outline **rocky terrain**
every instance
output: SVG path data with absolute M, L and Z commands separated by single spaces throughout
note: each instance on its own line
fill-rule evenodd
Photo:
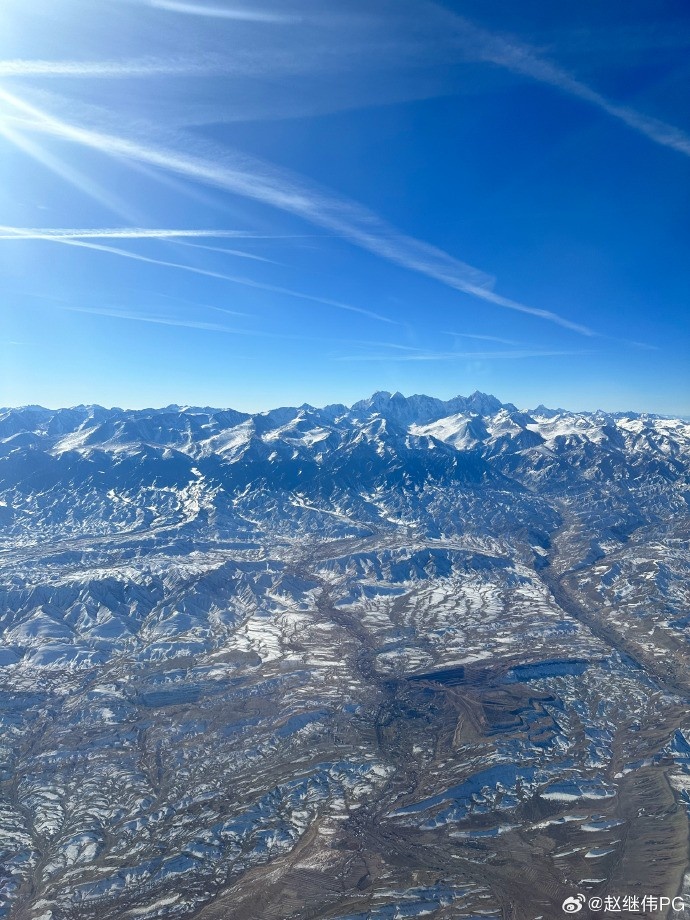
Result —
M 254 415 L 202 407 L 131 411 L 96 407 L 0 409 L 0 916 L 16 920 L 222 920 L 392 920 L 396 918 L 530 918 L 562 916 L 561 901 L 575 893 L 672 896 L 690 887 L 688 809 L 690 805 L 690 515 L 690 423 L 656 416 L 518 409 L 481 393 L 448 401 L 379 393 L 353 406 L 282 408 Z

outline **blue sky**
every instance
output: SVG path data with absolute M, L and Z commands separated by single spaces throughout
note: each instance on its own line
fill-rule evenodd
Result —
M 690 222 L 690 13 L 685 3 L 633 0 L 622 7 L 591 0 L 570 4 L 484 0 L 439 4 L 422 0 L 281 0 L 5 0 L 0 16 L 0 405 L 91 403 L 137 407 L 168 404 L 229 405 L 250 411 L 283 404 L 349 402 L 382 388 L 443 396 L 481 389 L 522 406 L 623 409 L 690 415 Z

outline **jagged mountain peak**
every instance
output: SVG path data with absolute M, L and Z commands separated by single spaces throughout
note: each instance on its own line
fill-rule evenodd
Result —
M 377 391 L 371 397 L 354 403 L 350 409 L 357 418 L 374 413 L 379 413 L 391 421 L 406 425 L 414 424 L 421 425 L 430 423 L 445 417 L 463 412 L 483 416 L 496 414 L 505 405 L 494 396 L 477 391 L 466 397 L 459 395 L 448 400 L 443 400 L 423 394 L 416 394 L 406 397 L 400 392 Z M 512 404 L 506 404 L 507 408 L 517 411 Z
M 611 729 L 645 717 L 662 745 L 672 732 L 659 732 L 661 681 L 671 680 L 668 700 L 677 700 L 687 647 L 687 509 L 690 493 L 690 424 L 680 420 L 542 410 L 527 413 L 480 392 L 448 400 L 380 392 L 352 407 L 285 407 L 251 415 L 226 409 L 113 410 L 90 407 L 0 412 L 0 551 L 4 629 L 0 651 L 6 788 L 19 789 L 3 801 L 3 835 L 17 850 L 5 859 L 22 879 L 16 910 L 7 917 L 154 918 L 162 905 L 201 892 L 187 916 L 203 916 L 207 880 L 236 878 L 306 839 L 306 819 L 317 829 L 324 815 L 352 841 L 343 804 L 352 795 L 356 814 L 386 815 L 386 847 L 399 820 L 405 847 L 421 821 L 425 841 L 450 823 L 453 854 L 468 839 L 468 859 L 496 841 L 505 824 L 564 813 L 611 810 L 614 829 L 619 824 L 614 772 L 620 763 L 649 763 L 649 733 L 629 732 L 633 749 L 621 748 Z M 485 719 L 458 722 L 455 685 L 467 679 L 490 699 Z M 48 839 L 57 881 L 38 889 L 31 873 L 45 868 Z M 338 878 L 352 878 L 349 849 L 332 846 L 328 860 L 345 856 Z M 461 904 L 462 914 L 487 913 L 485 888 L 476 906 Z M 618 628 L 623 655 L 601 644 Z M 408 896 L 384 907 L 388 917 L 411 905 Z M 559 584 L 569 605 L 579 590 L 575 615 L 560 607 Z M 397 807 L 400 788 L 424 799 Z M 418 770 L 424 762 L 435 766 L 418 792 Z M 386 893 L 398 864 L 378 877 Z M 581 872 L 582 848 L 573 852 L 572 873 Z M 466 733 L 447 759 L 447 738 Z M 315 832 L 314 859 L 321 860 L 323 838 Z M 222 916 L 236 915 L 235 901 L 224 901 Z M 545 803 L 524 810 L 524 793 Z M 436 894 L 420 910 L 438 913 Z M 658 768 L 668 761 L 668 747 L 658 749 Z M 553 882 L 553 862 L 547 854 L 545 878 Z M 254 901 L 259 872 L 245 890 Z M 438 705 L 445 684 L 453 697 Z M 518 764 L 496 760 L 497 749 Z
M 492 395 L 477 390 L 464 399 L 467 409 L 474 412 L 479 415 L 490 415 L 496 413 L 502 408 L 516 409 L 512 404 L 502 404 L 498 398 Z M 459 396 L 450 402 L 460 401 L 464 398 Z

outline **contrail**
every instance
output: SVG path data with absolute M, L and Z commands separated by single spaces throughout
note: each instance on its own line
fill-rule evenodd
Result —
M 298 22 L 301 17 L 248 9 L 240 7 L 221 7 L 185 2 L 181 0 L 150 0 L 150 6 L 159 9 L 183 14 L 232 20 L 243 22 L 277 24 Z
M 251 260 L 275 265 L 280 264 L 274 260 L 252 253 L 241 250 L 234 249 L 187 242 L 173 237 L 172 241 L 178 245 L 222 254 L 226 254 Z
M 417 354 L 393 355 L 385 355 L 371 354 L 338 356 L 334 360 L 377 362 L 383 361 L 394 362 L 411 362 L 444 361 L 463 359 L 527 358 L 546 357 L 577 356 L 591 354 L 588 350 L 565 351 L 549 350 L 504 350 L 500 351 L 470 352 L 425 352 Z
M 208 73 L 210 68 L 208 61 L 202 63 L 193 60 L 177 59 L 168 60 L 155 58 L 144 58 L 125 61 L 116 61 L 33 60 L 21 59 L 0 60 L 0 77 L 53 76 L 126 78 L 201 74 Z
M 242 230 L 132 228 L 92 228 L 88 229 L 56 228 L 20 228 L 0 226 L 0 239 L 68 240 L 93 239 L 172 239 L 197 238 L 266 238 L 263 234 Z
M 397 321 L 369 310 L 339 301 L 295 291 L 284 287 L 261 282 L 245 277 L 226 274 L 171 261 L 156 259 L 111 246 L 67 237 L 47 236 L 38 238 L 46 241 L 103 252 L 145 263 L 181 270 L 208 277 L 226 281 L 240 285 L 328 306 L 358 314 L 393 325 L 400 325 Z
M 461 292 L 501 307 L 542 319 L 587 336 L 595 335 L 592 330 L 550 311 L 529 306 L 495 293 L 490 289 L 493 279 L 488 275 L 454 258 L 444 251 L 400 232 L 360 205 L 315 191 L 296 179 L 246 159 L 232 163 L 215 162 L 207 157 L 192 155 L 69 124 L 54 117 L 0 89 L 0 98 L 31 118 L 24 124 L 37 130 L 65 138 L 112 155 L 125 157 L 149 164 L 260 202 L 290 213 L 336 233 L 357 246 L 402 267 L 425 275 Z
M 675 126 L 646 115 L 631 107 L 614 103 L 589 85 L 581 81 L 559 66 L 540 56 L 529 47 L 513 40 L 509 40 L 482 28 L 460 16 L 433 4 L 436 11 L 442 13 L 447 29 L 455 31 L 466 51 L 479 60 L 492 64 L 551 86 L 592 105 L 658 144 L 675 150 L 690 157 L 690 136 Z
M 522 343 L 512 340 L 489 335 L 464 333 L 446 330 L 443 334 L 469 339 L 493 342 L 500 344 L 512 346 L 521 347 Z

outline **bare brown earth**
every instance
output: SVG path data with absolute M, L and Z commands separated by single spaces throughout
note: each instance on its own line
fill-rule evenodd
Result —
M 573 894 L 672 897 L 682 890 L 689 863 L 687 807 L 682 794 L 690 734 L 688 652 L 646 595 L 646 580 L 625 582 L 641 595 L 618 600 L 610 561 L 572 564 L 580 535 L 573 520 L 555 536 L 546 566 L 511 557 L 497 544 L 419 540 L 410 535 L 364 537 L 310 546 L 274 546 L 268 561 L 228 550 L 183 576 L 188 554 L 160 563 L 170 581 L 164 609 L 192 609 L 192 601 L 226 592 L 228 605 L 238 597 L 245 606 L 211 656 L 183 650 L 169 662 L 114 659 L 83 686 L 67 670 L 54 677 L 54 694 L 15 747 L 15 771 L 6 785 L 7 801 L 26 821 L 38 859 L 32 875 L 20 888 L 10 920 L 106 920 L 186 916 L 199 920 L 388 920 L 411 916 L 529 920 L 563 916 L 562 901 Z M 151 875 L 102 894 L 96 886 L 125 872 L 135 859 L 142 863 L 183 856 L 193 868 L 167 878 Z M 107 804 L 102 847 L 91 859 L 60 859 L 62 838 L 70 840 Z M 232 568 L 239 558 L 266 594 L 278 599 L 268 617 Z M 615 560 L 621 569 L 638 550 L 634 547 Z M 39 787 L 57 791 L 46 801 L 36 799 Z M 274 844 L 281 831 L 291 835 L 283 848 Z M 352 764 L 356 775 L 337 779 Z M 97 709 L 104 697 L 113 712 Z
M 557 689 L 548 680 L 506 683 L 506 675 L 529 656 L 526 650 L 496 660 L 392 679 L 377 675 L 373 664 L 375 643 L 359 615 L 331 606 L 327 591 L 318 604 L 319 616 L 340 627 L 354 644 L 360 677 L 374 687 L 378 701 L 374 720 L 377 750 L 383 762 L 394 765 L 394 773 L 383 790 L 340 823 L 316 822 L 289 854 L 246 873 L 197 913 L 198 920 L 322 920 L 339 917 L 395 917 L 407 914 L 379 912 L 383 905 L 412 903 L 412 889 L 447 891 L 428 913 L 437 920 L 473 916 L 495 916 L 511 920 L 560 917 L 563 899 L 579 891 L 593 895 L 675 896 L 681 889 L 689 861 L 687 812 L 668 778 L 678 769 L 671 756 L 659 753 L 677 729 L 689 726 L 687 703 L 690 687 L 686 645 L 670 635 L 659 645 L 648 644 L 649 628 L 612 625 L 607 611 L 593 591 L 576 591 L 578 570 L 563 569 L 558 541 L 543 577 L 560 609 L 598 639 L 601 660 L 616 649 L 647 682 L 649 702 L 642 710 L 624 696 L 615 702 L 611 758 L 601 774 L 616 793 L 604 799 L 563 801 L 545 798 L 540 791 L 517 791 L 518 804 L 501 821 L 509 826 L 498 836 L 481 835 L 496 828 L 496 809 L 433 829 L 396 822 L 394 813 L 402 806 L 430 798 L 476 771 L 481 760 L 492 756 L 495 735 L 546 739 L 554 733 L 553 699 Z M 578 752 L 585 743 L 583 728 L 573 723 L 569 740 Z M 564 527 L 561 538 L 565 553 L 570 533 Z M 526 710 L 533 714 L 528 726 L 521 716 Z

